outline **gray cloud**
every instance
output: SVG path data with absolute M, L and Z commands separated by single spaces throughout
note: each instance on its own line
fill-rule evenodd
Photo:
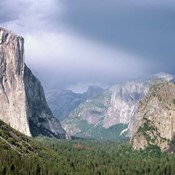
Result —
M 175 6 L 173 1 L 156 1 L 148 2 L 143 5 L 143 1 L 134 4 L 130 3 L 133 1 L 127 1 L 129 4 L 124 3 L 124 4 L 113 1 L 100 1 L 98 0 L 94 2 L 85 0 L 84 1 L 76 0 L 72 4 L 69 0 L 65 1 L 67 8 L 67 13 L 65 17 L 64 21 L 66 21 L 68 26 L 71 26 L 75 31 L 96 39 L 104 43 L 116 48 L 121 48 L 129 52 L 133 52 L 135 54 L 143 55 L 147 57 L 147 59 L 152 59 L 163 60 L 168 59 L 169 61 L 173 61 L 175 54 L 175 50 L 173 46 L 175 43 L 174 36 L 175 38 Z
M 1 9 L 0 12 L 0 23 L 1 23 L 14 20 L 17 19 L 20 13 L 20 8 L 21 2 L 19 2 L 15 0 L 14 1 L 14 3 L 12 3 L 8 0 L 6 1 L 0 1 L 0 5 Z
M 87 82 L 96 83 L 100 82 L 104 84 L 109 84 L 129 78 L 141 76 L 145 70 L 144 66 L 148 64 L 142 60 L 138 59 L 137 56 L 125 53 L 125 52 L 111 48 L 83 37 L 79 36 L 60 33 L 61 34 L 50 33 L 52 34 L 48 34 L 44 34 L 39 36 L 39 41 L 35 35 L 26 37 L 26 54 L 30 55 L 31 58 L 38 58 L 34 61 L 33 59 L 29 59 L 28 62 L 32 67 L 39 70 L 43 77 L 47 79 L 55 86 L 57 84 L 68 87 L 73 84 L 77 84 L 77 82 Z M 47 42 L 47 44 L 44 43 Z
M 175 17 L 175 4 L 173 0 L 167 0 L 166 2 L 162 0 L 150 0 L 146 1 L 142 0 L 126 0 L 124 4 L 117 0 L 52 0 L 30 0 L 26 1 L 20 0 L 7 0 L 0 3 L 1 8 L 0 15 L 0 25 L 16 32 L 25 37 L 26 62 L 40 78 L 45 85 L 55 87 L 66 88 L 78 86 L 84 86 L 81 84 L 101 84 L 105 85 L 112 84 L 116 82 L 128 79 L 140 77 L 144 75 L 163 71 L 171 73 L 175 73 L 174 69 L 175 65 L 174 56 L 175 58 L 175 51 L 174 47 L 175 43 L 175 25 L 174 21 Z
M 55 26 L 53 20 L 52 22 L 52 18 L 56 17 L 56 21 L 60 23 L 61 25 L 61 21 L 60 19 L 62 14 L 63 8 L 60 0 L 56 1 L 57 0 L 43 0 L 45 1 L 39 0 L 30 0 L 26 1 L 20 0 L 5 0 L 7 1 L 0 2 L 1 9 L 0 14 L 0 24 L 12 30 L 25 36 L 26 32 L 32 35 L 32 33 L 41 32 L 47 32 L 53 30 Z

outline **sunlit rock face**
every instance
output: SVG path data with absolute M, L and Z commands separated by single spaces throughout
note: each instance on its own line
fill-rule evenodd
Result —
M 53 116 L 46 102 L 44 92 L 40 82 L 37 79 L 27 67 L 24 62 L 24 39 L 9 31 L 2 28 L 0 28 L 0 100 L 1 104 L 0 109 L 0 119 L 9 124 L 15 129 L 29 136 L 36 136 L 40 134 L 48 136 L 54 136 L 60 138 L 65 137 L 65 132 L 62 128 L 60 124 Z
M 111 97 L 109 105 L 110 105 L 106 113 L 106 115 L 104 121 L 104 127 L 108 128 L 109 127 L 116 124 L 121 123 L 126 124 L 130 122 L 131 118 L 132 115 L 135 109 L 137 102 L 145 96 L 149 88 L 149 83 L 145 83 L 144 81 L 131 81 L 125 83 L 114 86 L 110 89 L 112 93 L 111 92 Z
M 154 81 L 163 81 L 161 80 L 167 81 L 171 81 L 174 77 L 175 76 L 169 74 L 163 73 L 159 73 L 154 75 L 149 76 L 146 78 L 130 81 L 120 84 L 118 84 L 114 86 L 109 89 L 111 92 L 111 96 L 109 104 L 109 106 L 105 115 L 105 118 L 103 126 L 107 128 L 118 123 L 129 124 L 133 121 L 133 117 L 138 106 L 138 102 L 147 94 L 150 87 Z
M 166 150 L 170 148 L 170 143 L 174 138 L 175 140 L 175 86 L 173 83 L 165 82 L 157 83 L 155 83 L 150 89 L 146 97 L 139 103 L 137 112 L 135 114 L 135 119 L 131 127 L 131 142 L 134 148 L 134 149 L 138 149 L 142 148 L 142 149 L 150 145 L 155 145 L 159 146 L 162 150 Z
M 19 37 L 6 30 L 2 29 L 0 29 L 0 100 L 1 104 L 0 109 L 0 118 L 5 122 L 9 124 L 14 128 L 18 130 L 27 135 L 31 135 L 28 122 L 27 112 L 26 99 L 25 88 L 23 78 L 24 80 L 24 49 L 23 47 L 24 41 L 22 37 Z

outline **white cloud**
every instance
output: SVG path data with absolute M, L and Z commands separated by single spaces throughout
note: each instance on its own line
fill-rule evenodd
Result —
M 13 12 L 16 16 L 17 17 L 13 20 L 4 22 L 2 25 L 3 25 L 11 30 L 15 31 L 15 32 L 23 34 L 28 33 L 32 34 L 34 32 L 45 31 L 49 30 L 53 28 L 53 24 L 49 21 L 56 15 L 58 18 L 58 22 L 60 17 L 64 10 L 64 9 L 60 0 L 36 0 L 30 0 L 26 1 L 20 0 L 15 0 L 12 2 L 9 0 L 7 0 L 4 6 L 7 10 L 6 14 L 8 15 L 8 10 L 13 10 Z

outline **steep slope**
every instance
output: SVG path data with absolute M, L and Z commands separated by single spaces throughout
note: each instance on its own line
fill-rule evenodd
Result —
M 61 121 L 65 119 L 69 114 L 69 113 L 77 107 L 81 102 L 82 96 L 81 94 L 77 94 L 73 92 L 70 90 L 66 90 L 52 89 L 54 90 L 50 90 L 46 91 L 46 98 L 49 105 L 54 115 L 57 118 Z
M 122 131 L 126 131 L 129 123 L 134 119 L 132 118 L 135 111 L 136 111 L 138 102 L 146 95 L 153 80 L 158 80 L 162 80 L 161 79 L 169 81 L 174 77 L 165 73 L 161 73 L 144 79 L 142 79 L 128 82 L 115 85 L 101 93 L 100 95 L 95 98 L 88 100 L 82 104 L 72 112 L 70 114 L 68 118 L 62 122 L 63 127 L 69 134 L 82 137 L 87 137 L 104 138 L 104 133 L 110 132 L 111 137 L 114 136 L 113 138 L 118 139 L 124 138 L 121 134 Z M 110 138 L 107 133 L 108 136 L 105 138 Z
M 102 88 L 94 86 L 89 86 L 88 91 L 82 94 L 78 93 L 74 93 L 73 91 L 69 90 L 61 90 L 57 89 L 49 90 L 46 91 L 46 98 L 51 109 L 55 117 L 61 121 L 62 121 L 68 117 L 71 111 L 72 111 L 81 104 L 81 103 L 86 101 L 86 100 L 94 97 L 101 93 L 103 90 Z
M 153 85 L 150 89 L 148 94 L 147 95 L 139 104 L 138 109 L 135 115 L 135 120 L 132 125 L 131 128 L 131 136 L 132 134 L 131 142 L 134 148 L 137 149 L 144 148 L 150 145 L 155 145 L 159 146 L 162 150 L 165 150 L 169 148 L 169 143 L 174 139 L 175 135 L 175 86 L 173 83 L 165 82 L 160 82 L 162 83 L 157 83 Z
M 52 113 L 49 108 L 45 99 L 44 92 L 40 82 L 37 79 L 27 67 L 24 62 L 24 39 L 4 29 L 0 28 L 0 100 L 1 104 L 0 111 L 0 119 L 9 124 L 15 129 L 29 136 L 36 136 L 40 134 L 48 136 L 54 136 L 60 138 L 65 137 L 65 132 L 58 121 L 53 117 Z
M 42 143 L 38 143 L 38 139 L 34 139 L 25 135 L 14 129 L 7 124 L 0 120 L 0 174 L 3 175 L 7 175 L 5 174 L 12 175 L 12 174 L 19 175 L 30 174 L 34 175 L 35 174 L 40 175 L 61 174 L 60 169 L 64 169 L 65 165 L 65 164 L 60 167 L 58 167 L 62 161 L 60 158 L 60 154 L 53 150 L 44 147 Z M 54 140 L 60 142 L 58 139 L 52 139 L 52 141 Z M 48 143 L 50 143 L 51 139 L 49 139 Z M 66 157 L 66 155 L 62 157 Z
M 37 145 L 28 137 L 12 128 L 1 120 L 0 121 L 0 147 L 1 151 L 4 150 L 12 150 L 18 154 L 22 156 L 29 154 L 37 155 L 38 157 L 38 154 L 41 154 L 41 150 L 42 148 Z

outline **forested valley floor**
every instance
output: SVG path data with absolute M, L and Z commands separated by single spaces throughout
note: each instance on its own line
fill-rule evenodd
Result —
M 149 148 L 143 151 L 133 151 L 130 145 L 126 143 L 118 143 L 109 141 L 81 140 L 72 140 L 72 141 L 41 138 L 30 141 L 34 146 L 29 148 L 30 150 L 23 151 L 20 155 L 16 150 L 7 145 L 1 141 L 0 152 L 0 174 L 3 175 L 12 175 L 10 174 L 19 175 L 83 175 L 149 175 L 175 175 L 175 155 L 171 153 L 163 153 L 159 149 L 155 147 Z

